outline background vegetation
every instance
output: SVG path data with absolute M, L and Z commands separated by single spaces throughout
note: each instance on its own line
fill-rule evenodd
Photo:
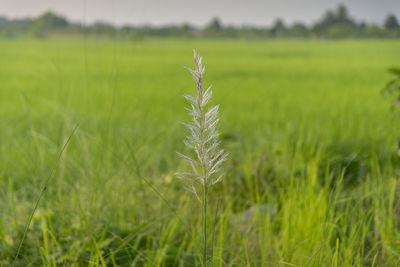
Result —
M 386 69 L 400 61 L 400 45 L 396 40 L 342 41 L 255 41 L 148 39 L 135 41 L 50 38 L 46 40 L 10 40 L 0 42 L 0 81 L 0 265 L 7 266 L 13 261 L 28 218 L 48 176 L 55 168 L 16 262 L 16 266 L 195 266 L 201 254 L 200 215 L 197 201 L 182 189 L 181 183 L 172 174 L 187 167 L 174 151 L 185 151 L 182 141 L 186 133 L 180 122 L 188 119 L 183 109 L 185 101 L 182 95 L 195 92 L 191 78 L 182 66 L 192 66 L 192 50 L 195 46 L 203 54 L 207 70 L 205 85 L 212 83 L 214 90 L 213 103 L 221 105 L 221 129 L 224 149 L 230 153 L 225 180 L 216 186 L 212 196 L 215 266 L 396 266 L 400 264 L 399 158 L 396 149 L 399 127 L 398 117 L 391 108 L 391 101 L 380 96 L 380 90 L 389 78 Z M 79 125 L 59 163 L 56 158 L 75 126 Z
M 330 39 L 347 38 L 396 38 L 400 37 L 400 26 L 398 20 L 395 15 L 389 13 L 381 25 L 373 24 L 353 19 L 344 5 L 340 5 L 334 10 L 329 10 L 317 21 L 310 26 L 298 22 L 288 26 L 282 19 L 277 19 L 273 25 L 260 27 L 250 25 L 239 27 L 225 25 L 217 18 L 212 19 L 204 28 L 196 27 L 187 23 L 180 25 L 170 25 L 157 27 L 149 25 L 136 26 L 128 25 L 121 27 L 116 27 L 111 24 L 103 22 L 98 22 L 91 25 L 84 25 L 81 23 L 72 23 L 62 16 L 51 12 L 47 12 L 37 18 L 20 19 L 10 20 L 6 18 L 0 18 L 0 36 L 7 38 L 15 38 L 19 36 L 32 36 L 42 38 L 51 35 L 90 35 L 117 38 L 142 38 L 147 36 L 160 37 L 184 37 L 199 38 L 203 37 L 222 38 L 245 38 L 249 39 L 282 38 L 326 38 Z

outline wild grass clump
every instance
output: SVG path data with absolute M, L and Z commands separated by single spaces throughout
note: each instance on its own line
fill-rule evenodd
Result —
M 194 50 L 194 56 L 195 70 L 188 69 L 197 85 L 197 93 L 196 97 L 188 95 L 183 97 L 190 102 L 190 108 L 186 108 L 193 120 L 189 123 L 182 123 L 191 131 L 184 143 L 195 154 L 194 158 L 185 155 L 178 152 L 176 153 L 191 164 L 191 172 L 187 173 L 176 173 L 177 177 L 188 182 L 188 186 L 184 188 L 192 193 L 201 204 L 202 210 L 203 248 L 203 266 L 207 266 L 207 209 L 208 195 L 212 186 L 221 181 L 223 175 L 220 168 L 222 164 L 227 158 L 227 154 L 220 147 L 219 134 L 217 130 L 218 118 L 218 105 L 212 107 L 207 110 L 206 106 L 211 99 L 212 95 L 211 87 L 204 91 L 203 86 L 203 78 L 205 69 L 202 65 L 202 59 Z

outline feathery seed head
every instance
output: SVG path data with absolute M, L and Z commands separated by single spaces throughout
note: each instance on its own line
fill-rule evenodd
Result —
M 191 123 L 182 123 L 189 129 L 190 133 L 184 142 L 186 146 L 194 152 L 194 159 L 178 152 L 176 153 L 184 159 L 189 162 L 192 168 L 193 173 L 176 173 L 177 177 L 187 181 L 191 184 L 189 189 L 187 186 L 185 189 L 192 193 L 200 200 L 200 198 L 196 191 L 196 187 L 200 185 L 205 191 L 222 179 L 223 175 L 216 176 L 221 171 L 220 167 L 226 159 L 228 154 L 223 151 L 220 147 L 219 136 L 217 129 L 217 125 L 219 121 L 218 116 L 218 112 L 219 106 L 217 105 L 207 110 L 206 107 L 212 96 L 211 85 L 205 92 L 203 89 L 203 78 L 205 69 L 202 65 L 202 59 L 194 50 L 194 60 L 195 68 L 194 70 L 187 68 L 191 74 L 197 86 L 197 93 L 196 97 L 188 95 L 184 96 L 191 106 L 186 109 L 192 118 Z

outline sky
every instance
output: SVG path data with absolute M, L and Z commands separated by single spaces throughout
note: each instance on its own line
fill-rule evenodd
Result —
M 394 13 L 400 21 L 400 0 L 276 0 L 0 0 L 0 16 L 5 16 L 11 18 L 34 17 L 46 11 L 51 10 L 65 16 L 71 21 L 78 22 L 92 23 L 98 21 L 106 22 L 118 25 L 131 24 L 135 25 L 140 24 L 160 25 L 167 24 L 175 24 L 186 22 L 202 27 L 214 17 L 219 17 L 225 25 L 271 25 L 276 18 L 283 18 L 288 24 L 299 22 L 310 24 L 319 19 L 326 10 L 334 8 L 341 2 L 348 7 L 350 15 L 359 20 L 381 24 L 388 13 Z

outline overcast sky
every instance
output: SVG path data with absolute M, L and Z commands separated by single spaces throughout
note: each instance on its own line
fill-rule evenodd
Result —
M 335 7 L 340 3 L 344 3 L 348 8 L 352 17 L 369 22 L 382 23 L 387 13 L 394 13 L 400 20 L 400 0 L 289 0 L 166 0 L 0 0 L 0 15 L 16 18 L 37 16 L 47 10 L 51 10 L 64 15 L 71 20 L 76 22 L 84 20 L 88 23 L 102 21 L 119 25 L 128 24 L 151 24 L 156 25 L 174 23 L 188 22 L 197 25 L 204 25 L 213 17 L 220 17 L 224 24 L 245 25 L 262 25 L 271 24 L 277 17 L 281 17 L 288 23 L 300 21 L 309 24 L 319 18 L 326 9 Z

